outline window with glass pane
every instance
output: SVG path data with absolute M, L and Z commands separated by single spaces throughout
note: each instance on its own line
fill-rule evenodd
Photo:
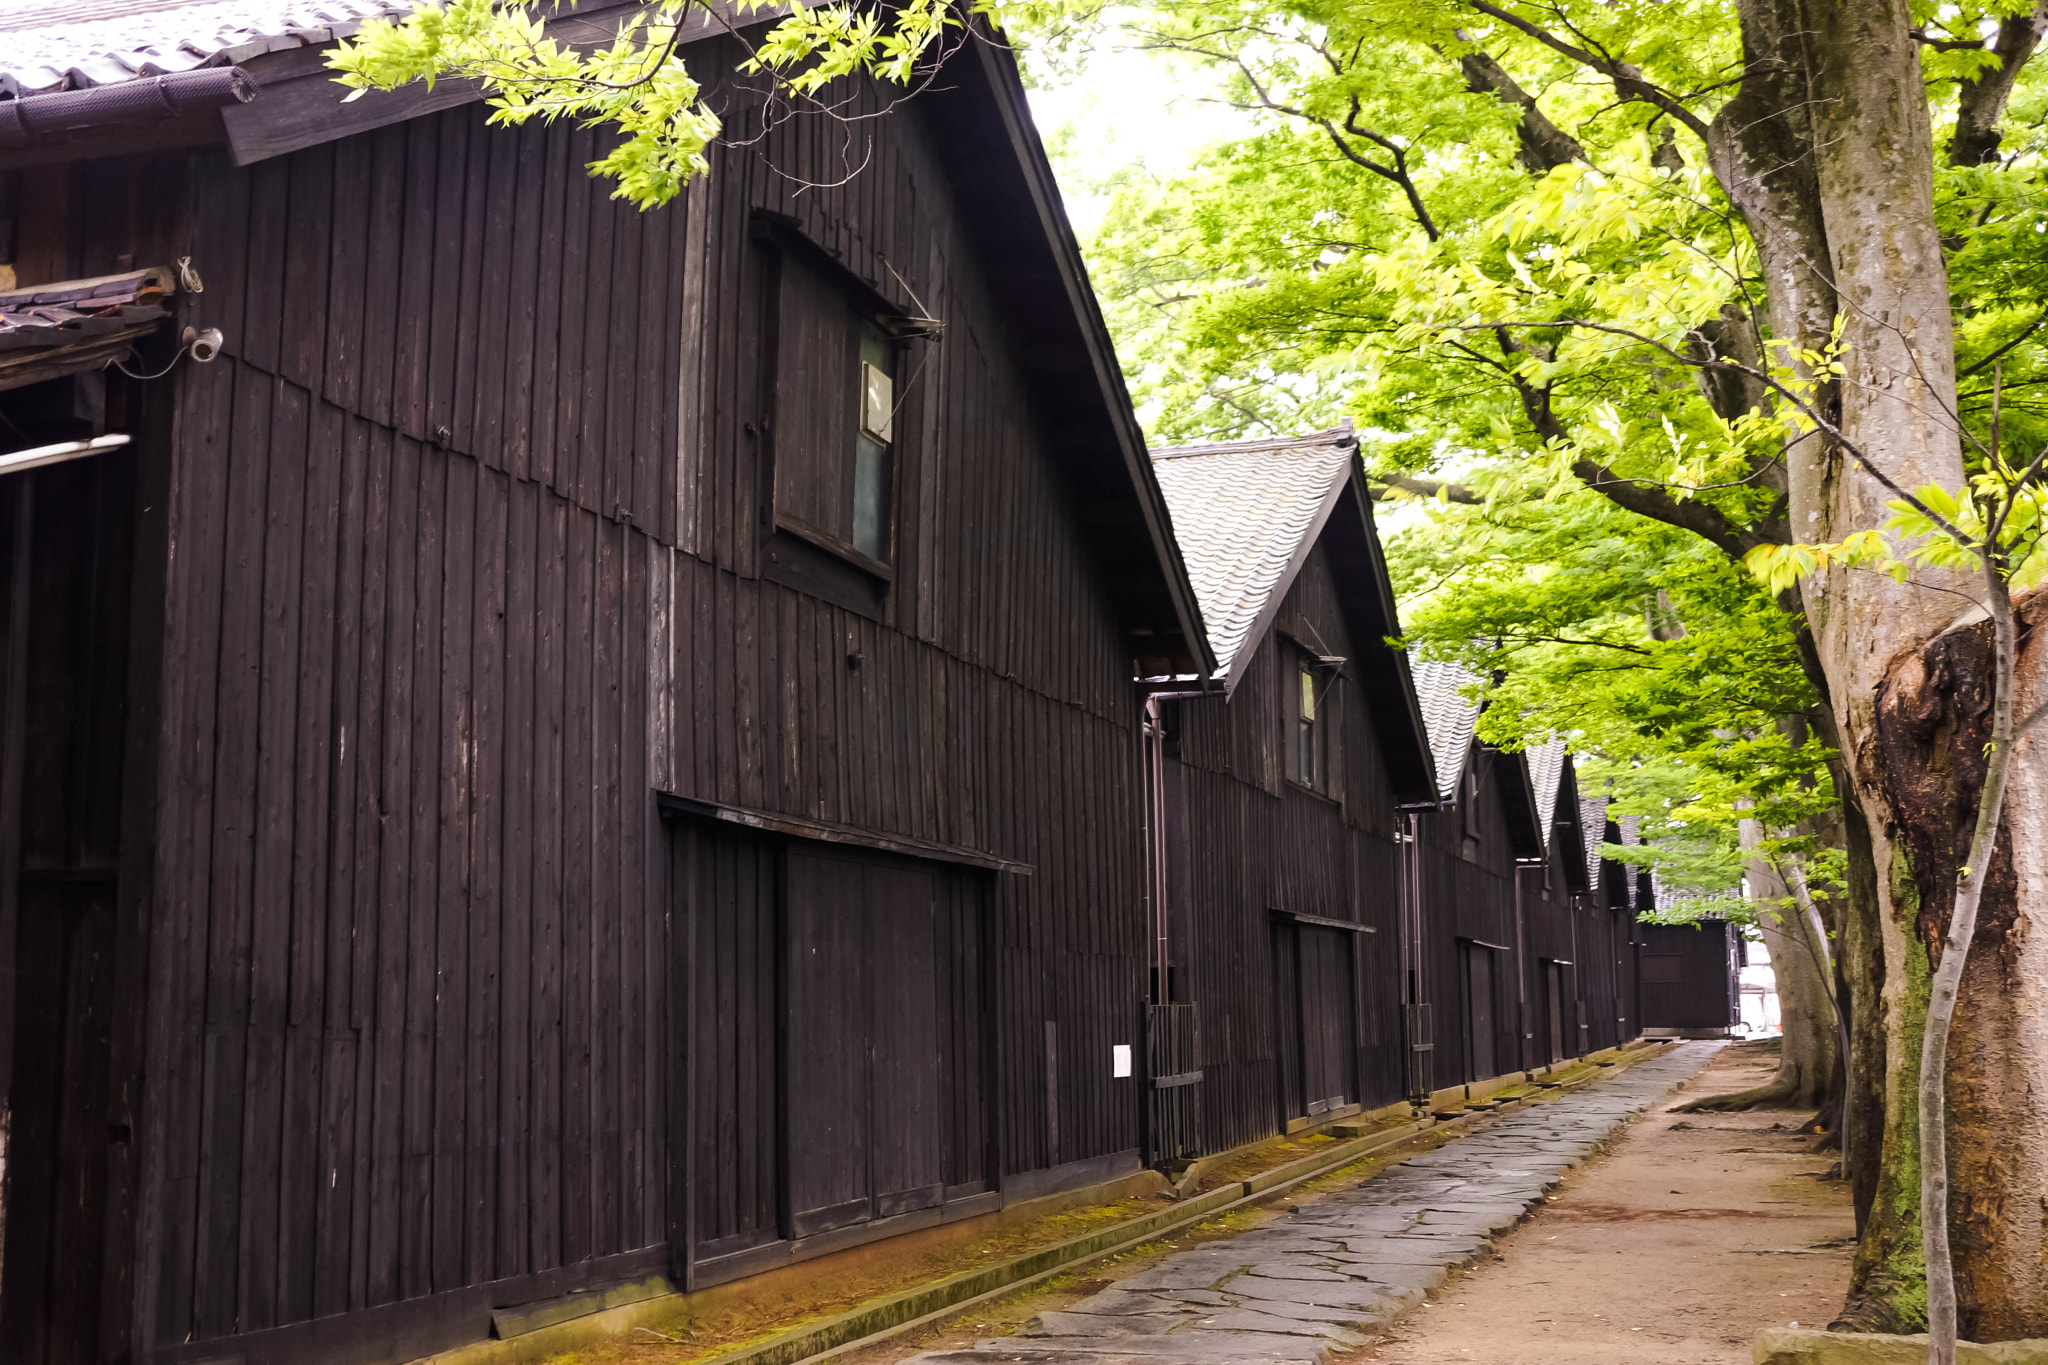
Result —
M 1304 660 L 1297 664 L 1298 700 L 1296 734 L 1297 755 L 1296 772 L 1297 780 L 1311 787 L 1319 786 L 1317 703 L 1317 682 L 1314 669 Z
M 890 442 L 893 435 L 893 344 L 879 327 L 863 318 L 859 325 L 859 370 L 861 418 L 854 437 L 854 479 L 852 517 L 852 541 L 855 548 L 877 560 L 888 559 L 888 494 L 890 478 Z
M 894 432 L 896 343 L 874 320 L 854 307 L 846 290 L 823 267 L 792 251 L 781 262 L 774 425 L 775 523 L 811 541 L 881 565 L 891 558 L 891 485 Z

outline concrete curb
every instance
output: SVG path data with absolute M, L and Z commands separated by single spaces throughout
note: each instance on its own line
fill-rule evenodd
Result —
M 1928 1357 L 1927 1335 L 1856 1334 L 1792 1328 L 1761 1330 L 1753 1340 L 1753 1365 L 1924 1365 Z M 1957 1343 L 1956 1365 L 2048 1365 L 2048 1340 L 2025 1340 L 1990 1344 Z

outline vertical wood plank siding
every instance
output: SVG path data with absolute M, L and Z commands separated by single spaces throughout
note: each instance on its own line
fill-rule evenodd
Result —
M 1000 1153 L 1014 1173 L 1136 1148 L 1133 1083 L 1110 1081 L 1111 1044 L 1136 1042 L 1143 956 L 1140 750 L 1124 640 L 927 135 L 914 111 L 859 123 L 865 167 L 849 180 L 838 143 L 799 119 L 713 150 L 713 171 L 672 207 L 640 215 L 581 173 L 601 150 L 585 129 L 492 130 L 473 105 L 238 170 L 216 154 L 188 164 L 194 257 L 209 282 L 190 319 L 227 334 L 220 361 L 179 369 L 151 1013 L 155 1239 L 145 1256 L 154 1343 L 216 1338 L 549 1270 L 667 1242 L 671 1088 L 684 1074 L 669 1021 L 687 1010 L 701 1045 L 699 1102 L 721 1113 L 702 1140 L 732 1181 L 706 1191 L 705 1227 L 743 1236 L 775 1201 L 757 1139 L 774 1128 L 773 1029 L 737 995 L 773 991 L 759 974 L 722 983 L 736 998 L 671 999 L 671 855 L 657 790 L 992 852 L 1036 869 L 991 880 Z M 898 376 L 895 580 L 878 621 L 762 579 L 765 253 L 747 234 L 756 209 L 786 213 L 853 273 L 946 319 L 944 341 L 912 344 Z M 698 950 L 767 962 L 759 923 L 701 923 Z M 1328 820 L 1297 837 L 1324 851 L 1366 831 Z M 730 130 L 761 129 L 737 91 L 718 87 Z M 1057 1144 L 1048 1107 L 1046 1022 L 1056 1023 Z M 1356 863 L 1364 886 L 1389 886 L 1378 847 Z M 710 873 L 772 893 L 743 859 Z M 711 47 L 703 70 L 729 71 L 735 53 Z M 1342 886 L 1297 893 L 1335 907 Z
M 1376 932 L 1343 934 L 1353 958 L 1355 1017 L 1342 1023 L 1355 1057 L 1356 1102 L 1372 1107 L 1400 1100 L 1404 1082 L 1398 944 L 1401 873 L 1395 807 L 1375 729 L 1359 688 L 1347 678 L 1324 701 L 1341 753 L 1340 801 L 1311 792 L 1286 779 L 1281 636 L 1285 635 L 1357 660 L 1324 548 L 1319 543 L 1307 559 L 1228 704 L 1220 696 L 1178 702 L 1178 753 L 1187 810 L 1185 894 L 1190 910 L 1190 998 L 1200 1006 L 1203 1145 L 1212 1152 L 1272 1135 L 1284 1128 L 1288 1073 L 1299 1064 L 1299 1050 L 1291 1037 L 1295 966 L 1271 920 L 1274 909 L 1366 924 Z
M 1642 926 L 1641 1023 L 1646 1028 L 1719 1031 L 1740 1020 L 1740 1006 L 1736 968 L 1736 931 L 1727 920 L 1702 919 L 1691 924 Z
M 1466 761 L 1476 778 L 1476 836 L 1468 837 L 1464 804 L 1423 815 L 1419 821 L 1425 1000 L 1430 1001 L 1434 1023 L 1431 1084 L 1437 1088 L 1492 1079 L 1475 1073 L 1473 1058 L 1491 1055 L 1497 1071 L 1516 1068 L 1522 1055 L 1523 1009 L 1517 986 L 1516 863 L 1503 784 L 1523 782 L 1520 759 L 1475 744 Z M 1475 950 L 1493 954 L 1491 1009 L 1474 1009 L 1460 955 L 1460 941 L 1483 945 Z M 1471 1034 L 1474 1019 L 1491 1020 L 1491 1049 L 1477 1048 Z
M 1635 914 L 1621 869 L 1603 862 L 1591 870 L 1590 887 L 1578 874 L 1580 832 L 1575 777 L 1567 760 L 1548 851 L 1542 859 L 1517 864 L 1507 791 L 1526 781 L 1520 758 L 1475 745 L 1467 760 L 1476 778 L 1475 835 L 1468 835 L 1464 804 L 1423 815 L 1419 820 L 1424 972 L 1423 999 L 1430 1003 L 1434 1022 L 1433 1087 L 1489 1081 L 1495 1074 L 1548 1064 L 1548 980 L 1544 963 L 1558 963 L 1566 1057 L 1617 1046 L 1642 1032 L 1636 1003 Z M 1474 1003 L 1463 953 L 1492 953 L 1490 1001 Z M 1473 1029 L 1486 1029 L 1492 1047 L 1478 1045 Z M 1609 823 L 1605 838 L 1618 843 L 1618 831 Z

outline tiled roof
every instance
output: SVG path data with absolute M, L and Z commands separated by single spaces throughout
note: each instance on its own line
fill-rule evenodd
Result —
M 0 292 L 0 351 L 53 347 L 154 322 L 168 315 L 164 302 L 174 287 L 170 270 L 157 268 L 115 276 L 40 285 Z
M 265 52 L 326 43 L 354 32 L 366 18 L 409 14 L 412 0 L 0 0 L 0 92 L 15 95 L 88 88 L 203 67 L 235 64 Z
M 1587 873 L 1593 889 L 1597 892 L 1600 888 L 1602 861 L 1607 802 L 1606 798 L 1582 798 L 1578 801 L 1586 854 Z
M 1457 795 L 1481 706 L 1467 698 L 1461 690 L 1479 681 L 1474 675 L 1451 661 L 1410 659 L 1410 667 L 1427 730 L 1435 767 L 1440 797 L 1448 801 Z
M 1151 455 L 1203 618 L 1203 626 L 1228 692 L 1238 681 L 1240 665 L 1257 649 L 1257 628 L 1268 622 L 1322 526 L 1355 457 L 1356 438 L 1348 427 L 1297 437 L 1159 449 Z
M 1542 831 L 1545 850 L 1549 848 L 1556 812 L 1557 797 L 1561 783 L 1563 765 L 1567 750 L 1565 740 L 1557 736 L 1543 745 L 1526 748 L 1524 756 L 1528 764 L 1537 802 L 1537 814 Z
M 1640 832 L 1640 816 L 1620 816 L 1616 820 L 1619 837 L 1618 842 L 1623 845 L 1641 845 L 1643 841 Z M 1635 863 L 1624 864 L 1627 876 L 1629 895 L 1632 903 L 1639 897 L 1638 878 L 1641 868 Z
M 132 353 L 132 346 L 156 331 L 169 315 L 168 299 L 176 287 L 175 271 L 160 267 L 108 277 L 31 286 L 0 293 L 0 388 L 12 388 L 116 362 Z
M 1674 887 L 1663 879 L 1656 870 L 1651 869 L 1653 908 L 1668 909 L 1675 901 L 1686 900 L 1698 905 L 1705 905 L 1720 901 L 1729 901 L 1732 914 L 1746 901 L 1744 885 L 1740 882 L 1716 891 L 1689 893 Z

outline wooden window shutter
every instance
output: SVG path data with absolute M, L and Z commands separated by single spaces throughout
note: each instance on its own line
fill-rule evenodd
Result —
M 857 318 L 846 298 L 820 271 L 794 251 L 783 254 L 779 291 L 774 433 L 776 521 L 841 544 L 853 543 L 853 453 L 859 413 L 856 390 L 859 374 Z

